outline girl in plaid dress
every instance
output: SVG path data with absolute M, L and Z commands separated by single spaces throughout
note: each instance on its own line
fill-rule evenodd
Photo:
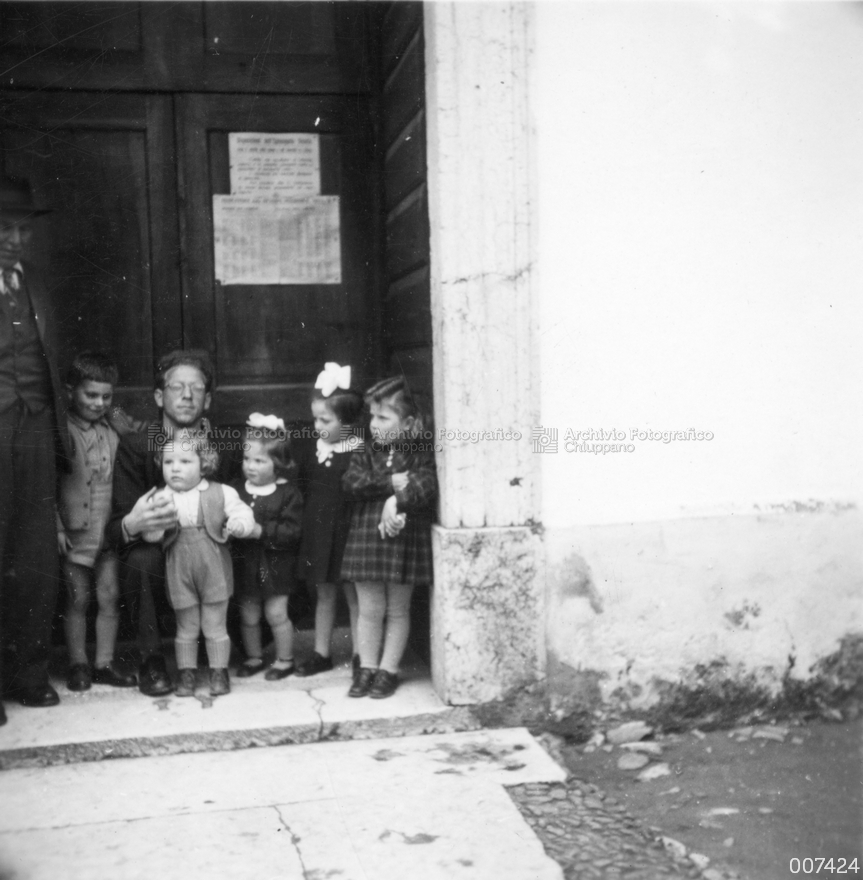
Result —
M 365 395 L 371 414 L 370 428 L 373 442 L 354 454 L 342 482 L 344 489 L 356 499 L 341 570 L 341 578 L 355 582 L 359 602 L 358 643 L 360 666 L 348 696 L 391 697 L 398 685 L 398 668 L 407 643 L 411 594 L 414 586 L 432 582 L 431 531 L 437 485 L 431 442 L 423 440 L 423 424 L 419 408 L 404 379 L 397 377 L 377 383 Z

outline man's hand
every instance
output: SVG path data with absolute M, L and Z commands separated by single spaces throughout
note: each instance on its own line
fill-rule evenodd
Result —
M 407 487 L 408 483 L 408 472 L 400 472 L 392 475 L 391 479 L 393 490 L 396 492 L 400 491 Z
M 72 549 L 71 543 L 65 531 L 58 531 L 57 536 L 58 552 L 61 557 L 65 557 Z
M 172 498 L 169 493 L 165 493 L 153 488 L 138 499 L 132 509 L 122 521 L 125 532 L 131 538 L 139 537 L 143 532 L 154 532 L 167 529 L 177 522 L 178 516 L 177 510 Z

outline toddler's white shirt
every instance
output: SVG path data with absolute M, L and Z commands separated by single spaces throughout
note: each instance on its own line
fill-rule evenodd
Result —
M 178 492 L 170 488 L 166 487 L 173 497 L 178 513 L 178 522 L 180 527 L 196 526 L 198 522 L 198 515 L 200 504 L 200 493 L 206 490 L 210 484 L 203 478 L 198 485 L 189 490 L 182 492 Z M 247 527 L 246 532 L 250 532 L 254 525 L 254 513 L 240 498 L 236 490 L 227 485 L 221 484 L 224 495 L 224 508 L 227 520 L 235 517 L 241 520 Z

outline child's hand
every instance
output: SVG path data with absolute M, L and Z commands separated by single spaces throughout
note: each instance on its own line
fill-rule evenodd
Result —
M 395 496 L 391 496 L 385 503 L 383 509 L 379 526 L 379 531 L 382 538 L 389 537 L 394 537 L 406 526 L 406 514 L 397 512 L 397 500 Z
M 408 484 L 408 472 L 394 473 L 391 478 L 393 490 L 396 492 L 400 491 L 406 488 Z
M 70 540 L 64 531 L 58 531 L 57 536 L 58 548 L 58 552 L 61 557 L 65 556 L 70 552 L 72 548 Z
M 255 530 L 255 526 L 259 527 L 257 523 L 252 526 L 242 517 L 235 516 L 228 519 L 226 526 L 226 530 L 229 535 L 236 538 L 242 538 L 251 537 Z

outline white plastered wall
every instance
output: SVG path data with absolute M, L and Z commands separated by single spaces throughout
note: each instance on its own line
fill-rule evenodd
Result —
M 558 429 L 558 452 L 542 455 L 542 505 L 549 569 L 549 648 L 562 663 L 603 674 L 605 690 L 674 679 L 695 664 L 723 660 L 778 682 L 791 654 L 801 675 L 847 633 L 861 630 L 861 516 L 856 508 L 863 486 L 860 337 L 863 296 L 863 7 L 842 3 L 546 3 L 537 3 L 537 85 L 534 104 L 538 136 L 542 426 Z M 629 452 L 566 452 L 567 429 L 619 431 Z M 693 429 L 712 433 L 712 439 L 663 442 L 630 434 Z

